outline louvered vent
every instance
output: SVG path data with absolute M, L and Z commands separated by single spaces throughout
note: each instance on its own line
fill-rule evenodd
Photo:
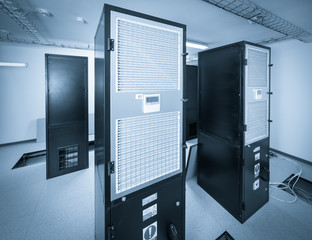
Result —
M 267 73 L 268 69 L 267 58 L 267 52 L 265 52 L 253 49 L 248 49 L 248 87 L 266 87 L 267 85 Z
M 142 91 L 179 90 L 180 88 L 180 57 L 181 59 L 180 33 L 172 30 L 158 27 L 133 21 L 117 18 L 117 84 L 116 88 L 117 92 L 137 92 Z
M 170 112 L 168 113 L 157 114 L 121 119 L 117 120 L 116 143 L 117 147 L 116 152 L 116 194 L 147 183 L 153 180 L 171 173 L 180 169 L 180 112 Z
M 62 170 L 73 167 L 78 166 L 78 145 L 73 145 L 75 146 L 63 147 L 58 149 L 59 151 L 59 170 Z
M 268 136 L 268 128 L 267 105 L 267 101 L 260 101 L 256 102 L 249 102 L 247 105 L 247 113 L 248 115 L 247 122 L 246 143 L 249 144 L 253 142 L 261 139 Z

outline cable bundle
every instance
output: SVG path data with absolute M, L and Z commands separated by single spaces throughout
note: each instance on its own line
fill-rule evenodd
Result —
M 297 194 L 300 196 L 304 194 L 304 197 L 307 193 L 307 192 L 299 188 L 294 188 L 299 179 L 302 173 L 302 169 L 300 165 L 294 161 L 289 159 L 280 157 L 276 157 L 276 158 L 286 160 L 294 164 L 295 164 L 299 171 L 293 176 L 287 180 L 287 183 L 279 182 L 270 182 L 269 184 L 271 188 L 279 189 L 284 190 L 289 190 L 290 192 L 294 197 L 294 199 L 289 201 L 290 200 L 285 200 L 274 196 L 270 194 L 271 197 L 277 200 L 287 203 L 294 203 L 298 199 Z M 293 183 L 293 184 L 290 183 L 294 182 Z

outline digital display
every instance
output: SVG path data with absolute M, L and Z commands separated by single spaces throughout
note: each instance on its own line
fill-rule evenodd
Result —
M 160 94 L 151 94 L 147 95 L 144 95 L 143 98 L 144 98 L 143 105 L 143 112 L 146 113 L 156 112 L 160 111 Z
M 159 97 L 158 96 L 155 96 L 151 97 L 147 97 L 146 99 L 146 103 L 152 103 L 159 102 Z

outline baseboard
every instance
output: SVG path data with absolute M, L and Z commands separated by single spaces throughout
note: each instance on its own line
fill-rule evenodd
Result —
M 31 142 L 36 143 L 36 139 L 31 139 L 27 140 L 23 140 L 15 142 L 12 142 L 0 144 L 0 147 L 12 145 L 24 143 L 28 143 Z
M 301 162 L 312 166 L 312 162 L 305 159 L 300 158 L 284 152 L 273 148 L 270 148 L 270 150 L 277 153 L 286 156 L 284 157 L 288 157 L 296 160 Z

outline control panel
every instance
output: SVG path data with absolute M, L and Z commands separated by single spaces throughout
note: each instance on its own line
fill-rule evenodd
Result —
M 262 89 L 253 89 L 254 97 L 255 100 L 262 100 Z
M 160 94 L 151 94 L 147 95 L 144 95 L 143 98 L 143 112 L 146 113 L 156 112 L 160 111 Z

